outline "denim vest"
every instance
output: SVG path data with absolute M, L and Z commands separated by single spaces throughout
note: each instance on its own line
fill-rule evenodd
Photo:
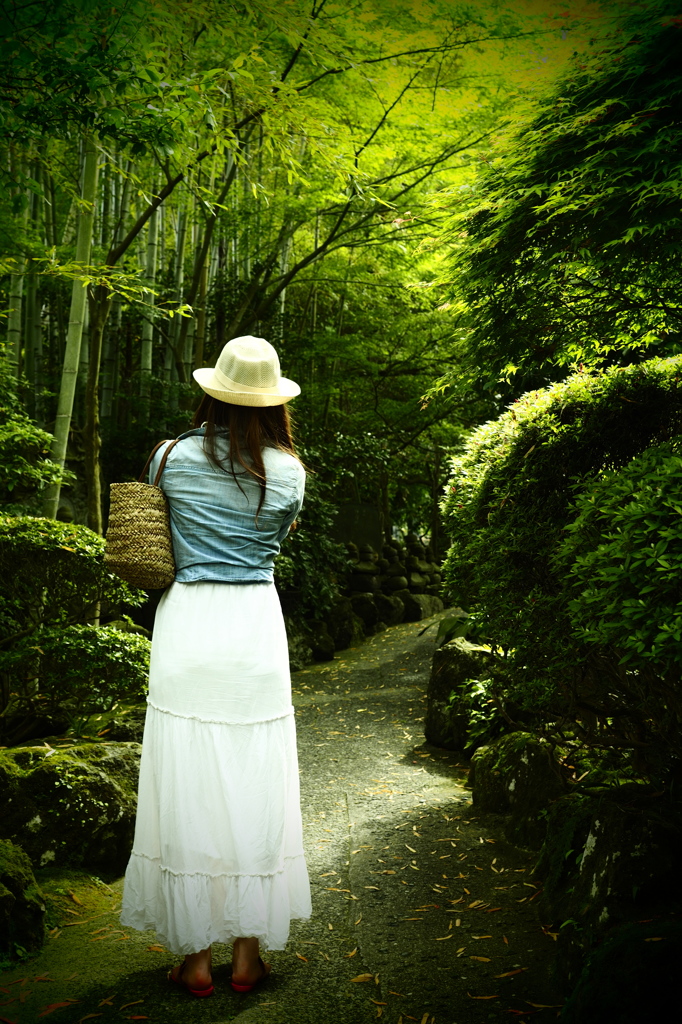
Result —
M 260 495 L 259 483 L 241 467 L 235 467 L 236 481 L 231 472 L 219 469 L 203 451 L 204 428 L 198 428 L 183 435 L 170 453 L 159 484 L 169 500 L 172 537 L 176 566 L 176 581 L 182 583 L 205 581 L 237 583 L 271 582 L 273 578 L 273 562 L 302 504 L 305 484 L 305 470 L 294 456 L 275 448 L 266 447 L 263 451 L 266 480 L 266 495 L 256 523 L 256 512 Z M 149 480 L 153 481 L 166 445 L 157 452 L 151 465 Z M 218 453 L 227 455 L 229 439 L 218 437 Z

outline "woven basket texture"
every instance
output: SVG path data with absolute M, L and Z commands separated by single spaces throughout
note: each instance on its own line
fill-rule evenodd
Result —
M 165 494 L 159 487 L 141 482 L 111 483 L 111 500 L 104 561 L 108 569 L 130 584 L 145 589 L 160 589 L 169 586 L 175 578 L 175 565 L 172 546 L 168 505 Z

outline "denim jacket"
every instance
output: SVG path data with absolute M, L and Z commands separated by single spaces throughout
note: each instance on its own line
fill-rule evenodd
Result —
M 177 445 L 171 450 L 159 484 L 169 500 L 172 537 L 176 566 L 176 581 L 182 583 L 205 581 L 240 583 L 272 582 L 273 578 L 273 562 L 302 504 L 306 472 L 294 456 L 275 448 L 264 448 L 263 457 L 266 474 L 266 495 L 256 523 L 256 512 L 260 495 L 259 483 L 241 467 L 235 467 L 237 479 L 211 462 L 203 449 L 204 428 L 199 428 L 182 435 Z M 157 452 L 151 464 L 149 480 L 153 482 L 166 445 Z M 218 451 L 227 454 L 229 440 L 218 438 Z

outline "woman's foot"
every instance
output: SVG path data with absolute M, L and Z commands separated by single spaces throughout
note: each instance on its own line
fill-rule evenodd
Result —
M 208 996 L 214 992 L 211 972 L 212 962 L 210 946 L 208 949 L 187 955 L 182 963 L 169 972 L 169 979 L 174 982 L 185 986 L 191 994 L 198 996 Z
M 249 992 L 269 975 L 271 971 L 271 966 L 263 962 L 259 954 L 259 944 L 257 938 L 242 938 L 234 940 L 233 949 L 231 986 L 237 992 Z

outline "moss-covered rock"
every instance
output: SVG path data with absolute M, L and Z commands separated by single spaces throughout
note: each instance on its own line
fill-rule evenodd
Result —
M 468 710 L 459 706 L 456 699 L 451 699 L 469 679 L 477 679 L 488 672 L 493 655 L 485 649 L 458 638 L 435 651 L 427 691 L 427 706 L 424 731 L 427 740 L 436 746 L 451 750 L 461 750 L 466 746 L 469 717 Z
M 30 860 L 24 851 L 10 841 L 0 839 L 0 956 L 11 958 L 18 953 L 36 951 L 43 943 L 45 932 L 45 904 L 43 895 L 36 882 Z
M 410 593 L 406 596 L 401 592 L 396 595 L 403 600 L 405 608 L 404 621 L 411 622 L 418 621 L 436 614 L 444 609 L 444 604 L 441 598 L 436 596 L 423 593 Z
M 550 808 L 547 817 L 547 833 L 536 870 L 545 882 L 539 908 L 543 921 L 552 922 L 559 931 L 558 981 L 566 989 L 575 983 L 585 958 L 613 929 L 634 920 L 660 917 L 682 908 L 682 883 L 679 876 L 679 865 L 682 852 L 682 832 L 674 814 L 662 812 L 647 786 L 627 785 L 595 795 L 566 794 Z
M 470 779 L 474 807 L 479 810 L 503 813 L 510 816 L 507 832 L 509 838 L 529 846 L 540 846 L 545 836 L 546 825 L 539 815 L 564 793 L 564 787 L 560 770 L 549 744 L 530 733 L 514 732 L 503 736 L 489 745 L 478 749 L 472 757 Z
M 132 844 L 141 747 L 135 743 L 106 743 L 85 743 L 64 749 L 53 749 L 45 746 L 16 748 L 0 752 L 0 837 L 21 844 L 35 868 L 51 864 L 85 868 L 106 875 L 120 873 L 125 867 Z

